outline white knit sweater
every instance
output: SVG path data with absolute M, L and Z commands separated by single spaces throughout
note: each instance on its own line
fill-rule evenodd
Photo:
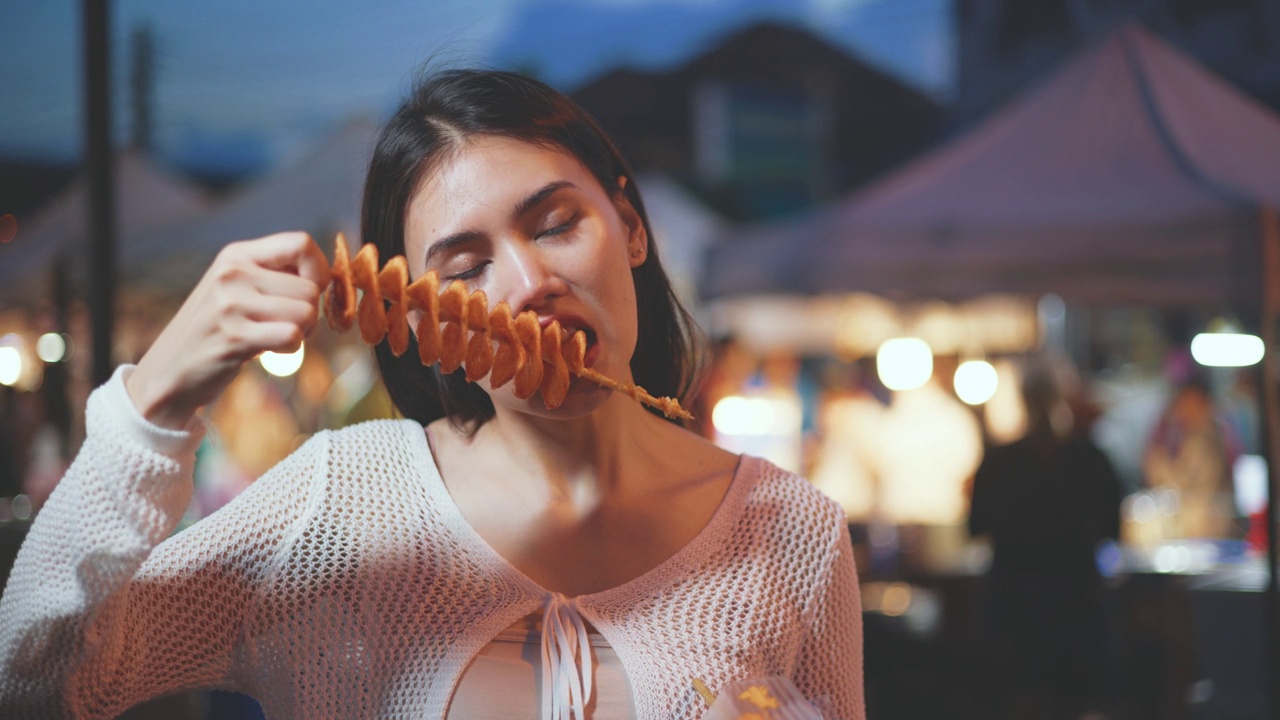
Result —
M 29 532 L 0 604 L 0 717 L 111 717 L 144 700 L 187 688 L 233 689 L 257 698 L 270 718 L 445 718 L 450 697 L 470 659 L 501 630 L 546 606 L 551 595 L 505 561 L 468 526 L 439 477 L 421 426 L 410 421 L 377 421 L 318 434 L 223 509 L 170 538 L 190 496 L 194 450 L 202 431 L 172 432 L 147 424 L 132 406 L 119 373 L 88 400 L 86 443 Z M 693 720 L 707 709 L 690 680 L 699 677 L 713 689 L 728 681 L 781 674 L 790 676 L 809 698 L 827 697 L 839 718 L 863 719 L 860 604 L 851 545 L 840 509 L 804 480 L 758 459 L 744 457 L 724 501 L 704 530 L 677 554 L 644 575 L 616 588 L 572 599 L 575 609 L 613 645 L 631 681 L 638 718 Z

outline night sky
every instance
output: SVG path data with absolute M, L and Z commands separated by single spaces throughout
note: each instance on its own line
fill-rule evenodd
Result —
M 365 2 L 224 0 L 214 3 L 118 0 L 112 4 L 114 127 L 122 141 L 129 133 L 128 87 L 131 33 L 144 24 L 152 30 L 155 44 L 154 145 L 159 156 L 188 167 L 217 162 L 248 167 L 273 163 L 342 119 L 357 114 L 381 116 L 394 106 L 419 66 L 478 64 L 531 71 L 564 90 L 618 65 L 657 68 L 680 63 L 726 33 L 766 17 L 804 26 L 944 100 L 952 85 L 952 25 L 949 0 L 370 0 Z M 0 158 L 68 163 L 79 156 L 81 136 L 80 3 L 75 0 L 18 0 L 0 6 Z

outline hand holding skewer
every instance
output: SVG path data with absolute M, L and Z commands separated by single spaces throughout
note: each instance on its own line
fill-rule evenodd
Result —
M 331 277 L 325 296 L 326 315 L 331 328 L 343 333 L 358 323 L 361 337 L 366 343 L 375 344 L 386 338 L 394 355 L 401 355 L 408 350 L 410 310 L 422 313 L 415 329 L 420 360 L 425 366 L 438 363 L 445 374 L 465 367 L 467 380 L 474 382 L 488 375 L 493 389 L 514 381 L 513 394 L 524 400 L 539 391 L 548 410 L 562 405 L 573 375 L 625 394 L 672 417 L 693 418 L 674 398 L 656 397 L 635 384 L 619 382 L 585 366 L 586 338 L 581 329 L 568 336 L 555 320 L 543 329 L 535 312 L 526 310 L 513 317 L 505 300 L 490 311 L 486 294 L 481 289 L 468 294 L 464 283 L 455 280 L 441 291 L 437 274 L 430 270 L 409 284 L 405 257 L 395 255 L 379 270 L 377 248 L 365 243 L 354 258 L 350 258 L 344 237 L 340 234 L 336 241 Z

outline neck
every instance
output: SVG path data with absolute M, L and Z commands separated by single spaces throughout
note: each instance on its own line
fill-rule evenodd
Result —
M 597 505 L 607 497 L 627 489 L 625 468 L 637 466 L 639 457 L 652 451 L 649 441 L 655 436 L 655 424 L 664 422 L 627 397 L 615 392 L 599 409 L 585 416 L 569 419 L 553 419 L 499 409 L 494 418 L 480 428 L 476 439 L 507 454 L 514 465 L 523 469 L 524 476 L 545 487 L 551 500 L 571 502 L 575 507 L 584 508 Z

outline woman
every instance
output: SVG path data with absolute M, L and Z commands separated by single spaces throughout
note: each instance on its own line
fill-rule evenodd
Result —
M 708 705 L 691 680 L 716 688 L 729 681 L 782 674 L 843 718 L 862 717 L 860 614 L 850 542 L 839 510 L 802 480 L 755 458 L 731 456 L 622 395 L 576 379 L 558 409 L 419 365 L 412 349 L 397 360 L 383 344 L 376 350 L 386 385 L 406 420 L 372 422 L 316 436 L 220 511 L 166 541 L 189 498 L 192 450 L 201 433 L 194 411 L 214 400 L 244 362 L 262 351 L 294 348 L 313 326 L 329 266 L 308 236 L 288 233 L 228 246 L 136 368 L 124 368 L 89 401 L 87 444 L 30 532 L 0 609 L 0 712 L 109 717 L 144 698 L 188 688 L 229 688 L 257 697 L 270 717 L 390 717 L 697 718 Z M 520 310 L 587 332 L 587 364 L 618 380 L 634 380 L 659 395 L 684 392 L 692 379 L 688 326 L 660 267 L 638 192 L 619 153 L 584 112 L 542 83 L 508 73 L 453 70 L 421 84 L 384 130 L 374 152 L 365 192 L 362 234 L 386 257 L 404 253 L 414 278 L 429 269 Z

